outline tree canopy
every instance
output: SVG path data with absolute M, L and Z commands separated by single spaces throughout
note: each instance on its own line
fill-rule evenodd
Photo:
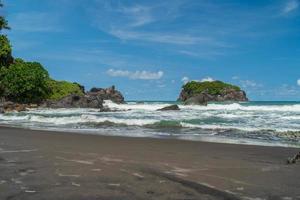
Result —
M 183 87 L 183 88 L 187 93 L 192 95 L 195 94 L 199 94 L 207 90 L 208 94 L 215 95 L 221 94 L 225 89 L 232 89 L 238 91 L 242 90 L 237 86 L 222 82 L 223 81 L 214 81 L 210 82 L 208 81 L 202 82 L 193 81 L 186 83 Z
M 40 63 L 34 62 L 26 62 L 21 59 L 16 59 L 13 64 L 12 64 L 7 68 L 0 68 L 0 84 L 3 90 L 2 93 L 6 99 L 18 102 L 23 103 L 39 102 L 46 98 L 49 94 L 49 89 L 47 84 L 47 80 L 49 80 L 49 76 L 47 71 L 43 67 Z
M 7 67 L 11 64 L 13 63 L 12 51 L 10 43 L 8 39 L 5 35 L 0 35 L 0 68 L 3 67 Z
M 0 31 L 4 29 L 8 29 L 9 31 L 10 28 L 8 24 L 8 22 L 5 18 L 4 16 L 0 16 Z M 4 6 L 2 2 L 1 1 L 1 0 L 0 1 L 0 8 L 2 8 Z

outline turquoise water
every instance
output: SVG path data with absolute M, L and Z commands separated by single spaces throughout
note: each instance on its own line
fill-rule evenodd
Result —
M 211 103 L 207 106 L 186 106 L 176 102 L 159 102 L 161 101 L 141 102 L 131 101 L 123 105 L 118 105 L 108 101 L 105 104 L 116 112 L 102 113 L 95 109 L 39 109 L 18 113 L 9 113 L 0 115 L 0 124 L 35 129 L 40 129 L 68 131 L 72 131 L 89 134 L 114 135 L 118 135 L 136 137 L 148 137 L 171 138 L 195 140 L 249 144 L 291 146 L 300 146 L 300 102 L 266 102 L 224 103 Z M 175 103 L 179 105 L 181 111 L 173 111 L 165 112 L 156 110 Z

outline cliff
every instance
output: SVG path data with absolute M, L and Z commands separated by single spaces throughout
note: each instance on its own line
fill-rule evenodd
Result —
M 186 104 L 191 105 L 189 104 L 206 105 L 208 101 L 209 102 L 214 101 L 218 102 L 229 101 L 248 101 L 248 99 L 245 92 L 242 90 L 237 86 L 222 82 L 222 81 L 203 82 L 191 81 L 182 86 L 182 90 L 179 96 L 178 100 L 184 102 L 184 104 Z

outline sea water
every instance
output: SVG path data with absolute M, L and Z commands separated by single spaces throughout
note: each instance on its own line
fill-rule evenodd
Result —
M 99 109 L 34 109 L 23 112 L 16 112 L 0 114 L 0 124 L 31 129 L 54 130 L 70 132 L 78 132 L 84 134 L 92 134 L 121 136 L 144 137 L 169 138 L 231 143 L 279 146 L 295 146 L 300 147 L 300 102 L 254 102 L 232 103 L 210 103 L 206 106 L 185 105 L 175 102 L 139 102 L 133 101 L 120 105 L 107 100 L 104 104 L 115 112 L 99 112 Z M 172 104 L 179 104 L 180 111 L 156 111 L 159 109 Z

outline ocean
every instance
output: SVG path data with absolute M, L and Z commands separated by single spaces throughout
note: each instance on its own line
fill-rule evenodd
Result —
M 182 105 L 177 102 L 137 102 L 133 101 L 120 105 L 107 101 L 104 104 L 115 111 L 113 112 L 101 112 L 97 109 L 34 109 L 24 112 L 16 113 L 18 112 L 0 114 L 0 124 L 7 126 L 18 127 L 41 130 L 53 130 L 69 132 L 76 132 L 84 134 L 92 134 L 137 137 L 173 138 L 187 140 L 219 142 L 226 143 L 249 144 L 275 146 L 287 146 L 300 147 L 300 102 L 254 102 L 232 103 L 209 103 L 208 106 L 192 106 Z M 156 110 L 172 104 L 178 104 L 181 111 L 158 111 Z

